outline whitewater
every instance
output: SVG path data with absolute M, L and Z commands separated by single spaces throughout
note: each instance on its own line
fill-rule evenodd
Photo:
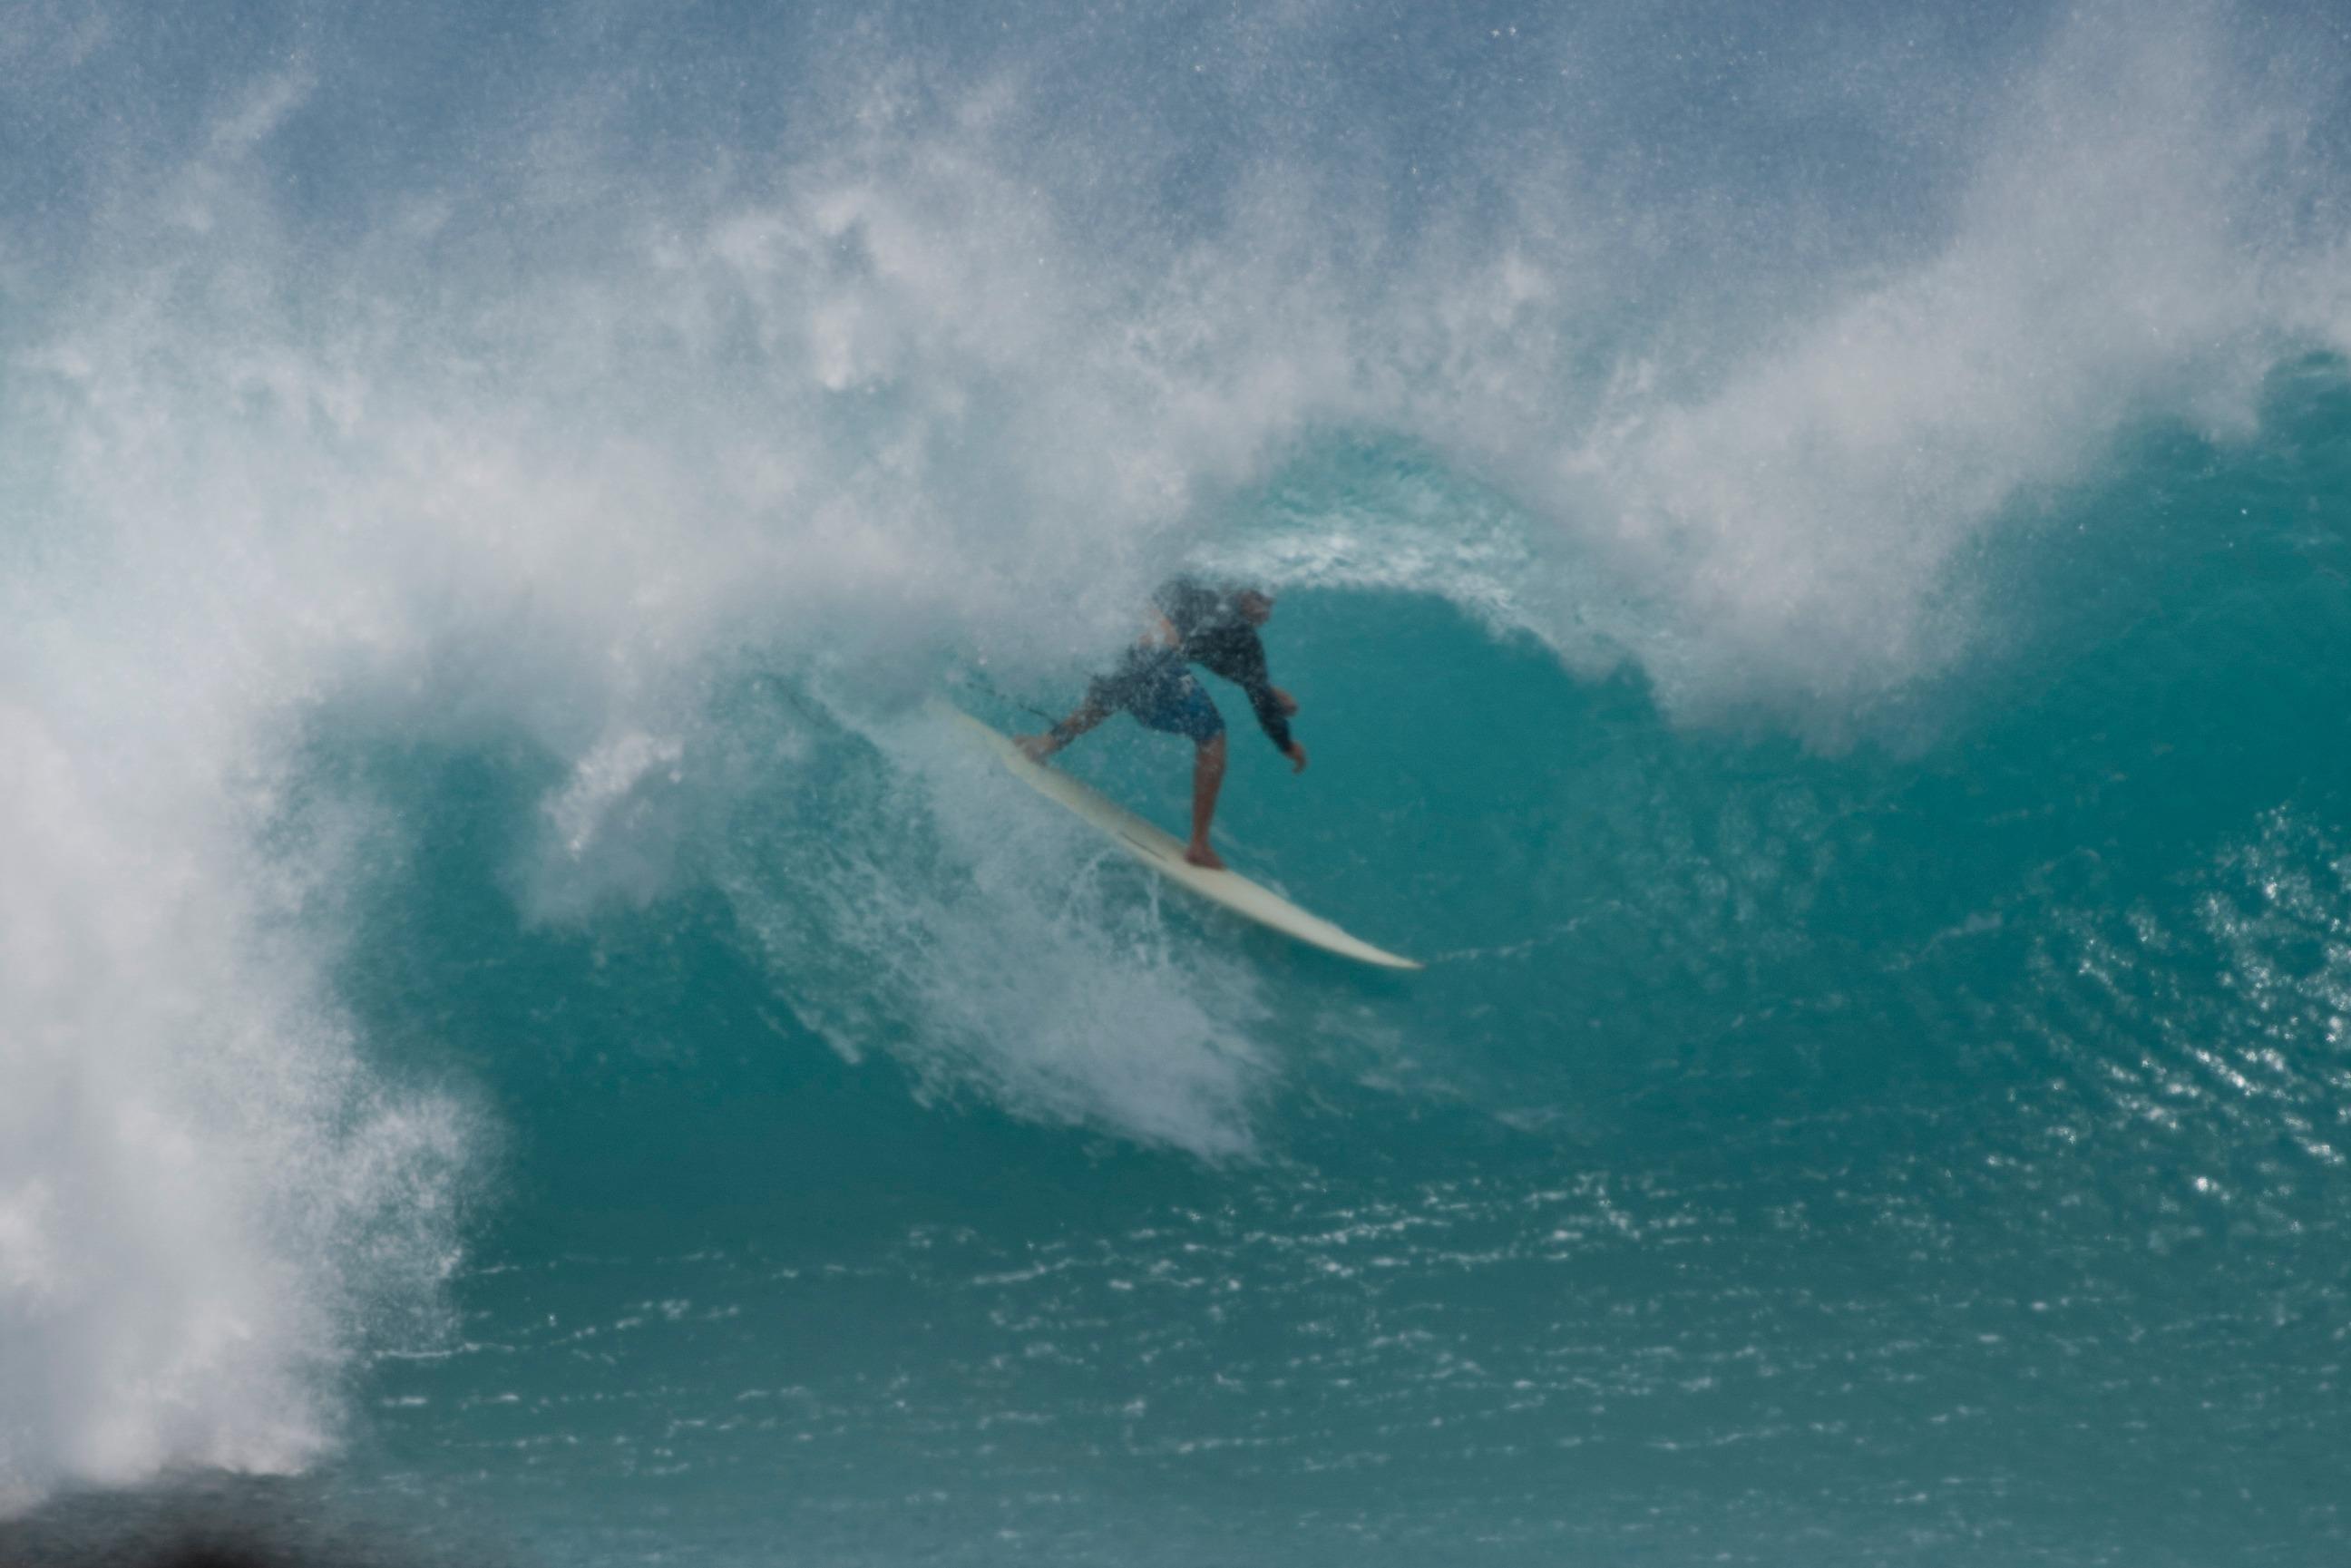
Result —
M 2328 4 L 1885 5 L 926 5 L 23 0 L 0 10 L 0 1563 L 162 1562 L 189 1544 L 381 1564 L 2334 1564 L 2351 1544 L 2351 25 Z M 935 714 L 941 697 L 1008 730 L 1067 711 L 1179 570 L 1275 591 L 1265 643 L 1313 764 L 1295 776 L 1219 684 L 1233 748 L 1217 841 L 1234 865 L 1426 970 L 1355 967 L 1189 901 L 1028 791 Z M 1184 743 L 1116 719 L 1061 758 L 1109 796 L 1180 829 L 1190 783 Z

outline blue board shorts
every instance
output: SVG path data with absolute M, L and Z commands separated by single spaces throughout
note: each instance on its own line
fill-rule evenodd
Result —
M 1128 708 L 1137 720 L 1152 729 L 1188 737 L 1201 746 L 1224 734 L 1225 726 L 1218 709 L 1196 676 L 1186 669 L 1175 679 L 1159 683 L 1152 693 Z
M 1165 733 L 1186 736 L 1203 747 L 1226 732 L 1222 716 L 1199 681 L 1183 663 L 1171 657 L 1163 663 L 1133 663 L 1102 692 L 1111 705 L 1124 710 L 1147 727 Z

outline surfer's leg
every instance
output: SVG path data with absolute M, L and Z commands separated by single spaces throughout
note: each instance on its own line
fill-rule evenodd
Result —
M 1196 743 L 1192 836 L 1185 852 L 1190 863 L 1207 869 L 1225 869 L 1209 842 L 1209 830 L 1226 769 L 1227 747 L 1224 722 L 1211 697 L 1187 669 L 1179 668 L 1160 691 L 1159 699 L 1147 715 L 1138 714 L 1150 727 L 1186 736 Z
M 1188 862 L 1207 869 L 1222 870 L 1225 864 L 1209 845 L 1209 831 L 1226 768 L 1227 742 L 1222 731 L 1200 742 L 1196 752 L 1192 833 L 1185 856 Z
M 1225 869 L 1209 843 L 1208 833 L 1225 770 L 1227 750 L 1223 719 L 1205 689 L 1182 664 L 1170 658 L 1149 669 L 1147 679 L 1135 681 L 1126 709 L 1146 727 L 1191 738 L 1196 746 L 1193 829 L 1185 859 L 1206 869 Z
M 1072 740 L 1105 721 L 1116 709 L 1115 692 L 1106 681 L 1098 680 L 1090 685 L 1085 696 L 1079 707 L 1043 734 L 1016 737 L 1016 743 L 1031 760 L 1041 763 Z
M 1175 651 L 1144 643 L 1130 649 L 1113 671 L 1091 682 L 1080 707 L 1042 735 L 1020 737 L 1016 743 L 1033 761 L 1042 762 L 1075 738 L 1101 724 L 1115 712 L 1126 710 L 1149 727 L 1166 729 L 1181 727 L 1164 720 L 1159 710 L 1174 701 L 1179 703 L 1185 683 L 1197 687 Z

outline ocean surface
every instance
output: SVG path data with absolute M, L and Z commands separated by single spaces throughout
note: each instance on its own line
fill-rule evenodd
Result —
M 0 1562 L 157 1563 L 197 1549 L 324 1563 L 748 1565 L 2327 1565 L 2351 1561 L 2351 34 L 2340 5 L 1059 5 L 13 3 L 0 23 Z M 941 696 L 1008 729 L 1067 710 L 1179 570 L 1276 591 L 1266 642 L 1312 763 L 1295 776 L 1218 684 L 1234 746 L 1217 838 L 1230 862 L 1426 970 L 1362 969 L 1188 902 L 1018 784 L 925 706 Z M 1186 747 L 1120 718 L 1065 753 L 1069 768 L 1174 828 L 1188 799 Z

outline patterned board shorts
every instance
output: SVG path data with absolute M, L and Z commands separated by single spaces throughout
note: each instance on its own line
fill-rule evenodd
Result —
M 1196 677 L 1183 664 L 1172 663 L 1149 671 L 1137 671 L 1120 683 L 1115 704 L 1148 728 L 1185 736 L 1204 746 L 1225 732 L 1225 725 L 1217 707 Z

